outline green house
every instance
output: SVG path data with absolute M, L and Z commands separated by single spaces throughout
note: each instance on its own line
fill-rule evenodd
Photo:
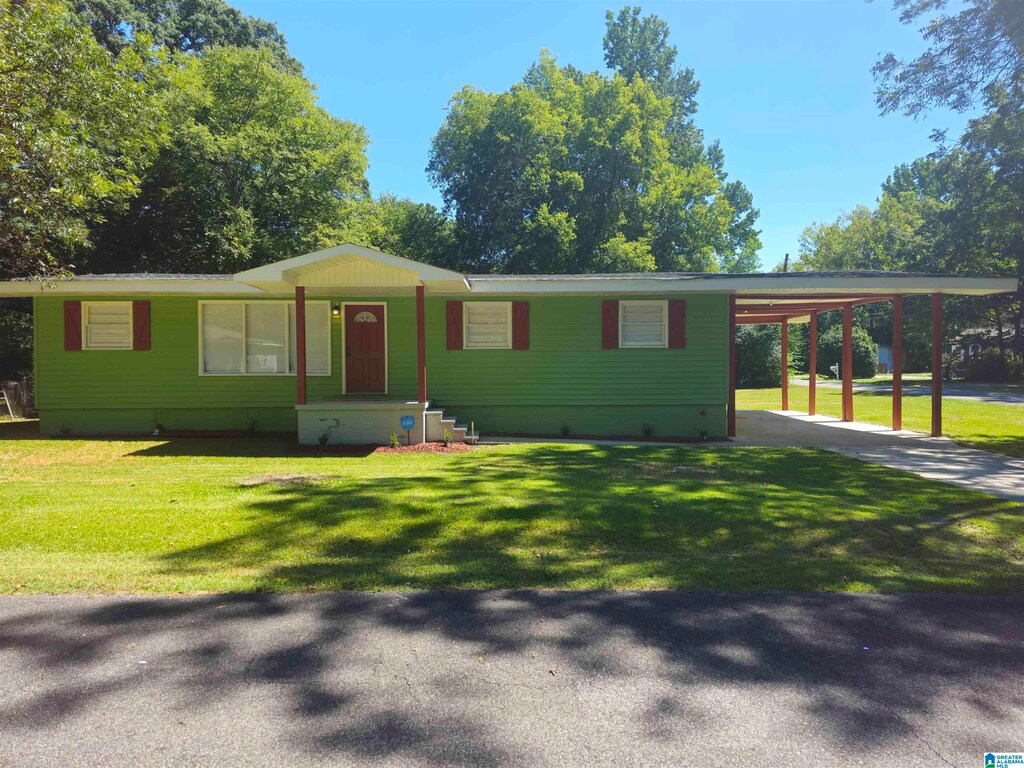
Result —
M 465 440 L 470 423 L 488 434 L 637 436 L 647 431 L 666 438 L 724 437 L 730 429 L 732 329 L 743 322 L 806 322 L 814 313 L 912 294 L 986 294 L 1016 290 L 1015 280 L 861 273 L 735 275 L 666 273 L 594 275 L 464 275 L 350 243 L 231 275 L 114 274 L 77 276 L 53 282 L 14 281 L 0 284 L 0 295 L 33 297 L 36 400 L 42 432 L 50 434 L 151 433 L 155 430 L 240 430 L 297 432 L 301 442 L 384 442 L 408 424 L 412 442 L 440 439 L 446 429 Z

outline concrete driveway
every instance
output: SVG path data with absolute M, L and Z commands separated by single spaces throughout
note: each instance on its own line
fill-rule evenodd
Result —
M 1024 749 L 1024 598 L 944 595 L 521 592 L 490 592 L 216 596 L 185 598 L 57 596 L 0 597 L 0 764 L 7 766 L 624 766 L 975 766 L 985 751 Z
M 961 446 L 948 438 L 936 438 L 905 430 L 897 432 L 881 426 L 859 422 L 846 423 L 834 417 L 807 414 L 794 411 L 738 411 L 737 416 L 737 435 L 733 444 L 822 448 L 874 463 L 1024 503 L 1024 460 Z

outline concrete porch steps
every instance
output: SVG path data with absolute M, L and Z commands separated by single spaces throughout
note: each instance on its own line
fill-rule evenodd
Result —
M 426 432 L 425 439 L 429 442 L 442 441 L 446 430 L 452 432 L 455 442 L 479 442 L 479 432 L 471 435 L 468 424 L 457 424 L 454 417 L 445 417 L 443 409 L 433 408 L 425 411 L 425 424 Z

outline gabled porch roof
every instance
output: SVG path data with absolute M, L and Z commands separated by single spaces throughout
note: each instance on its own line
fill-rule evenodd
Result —
M 304 287 L 308 295 L 334 294 L 340 287 L 350 294 L 379 292 L 383 288 L 392 293 L 413 293 L 416 286 L 422 285 L 433 290 L 457 293 L 471 290 L 466 277 L 459 273 L 396 256 L 361 245 L 347 243 L 335 247 L 295 257 L 238 273 L 234 277 L 235 281 L 272 293 L 290 293 L 298 286 Z

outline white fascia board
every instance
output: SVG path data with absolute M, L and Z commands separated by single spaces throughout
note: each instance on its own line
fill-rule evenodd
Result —
M 351 243 L 347 243 L 312 253 L 306 254 L 241 272 L 234 276 L 237 281 L 248 283 L 276 282 L 284 280 L 287 271 L 312 265 L 319 261 L 330 259 L 339 256 L 352 255 L 416 273 L 422 281 L 458 281 L 466 279 L 462 274 L 389 254 L 372 248 Z
M 0 296 L 15 297 L 29 297 L 43 295 L 130 295 L 134 296 L 151 295 L 228 295 L 266 295 L 264 291 L 252 286 L 228 280 L 162 279 L 155 280 L 137 279 L 111 280 L 95 280 L 81 279 L 61 280 L 51 281 L 16 281 L 0 282 Z
M 739 298 L 745 294 L 789 294 L 795 298 L 834 294 L 924 294 L 937 293 L 967 295 L 985 295 L 1013 292 L 1018 288 L 1014 278 L 869 276 L 852 276 L 765 277 L 665 278 L 619 278 L 615 277 L 585 278 L 475 278 L 471 280 L 471 292 L 477 294 L 596 294 L 735 293 Z

